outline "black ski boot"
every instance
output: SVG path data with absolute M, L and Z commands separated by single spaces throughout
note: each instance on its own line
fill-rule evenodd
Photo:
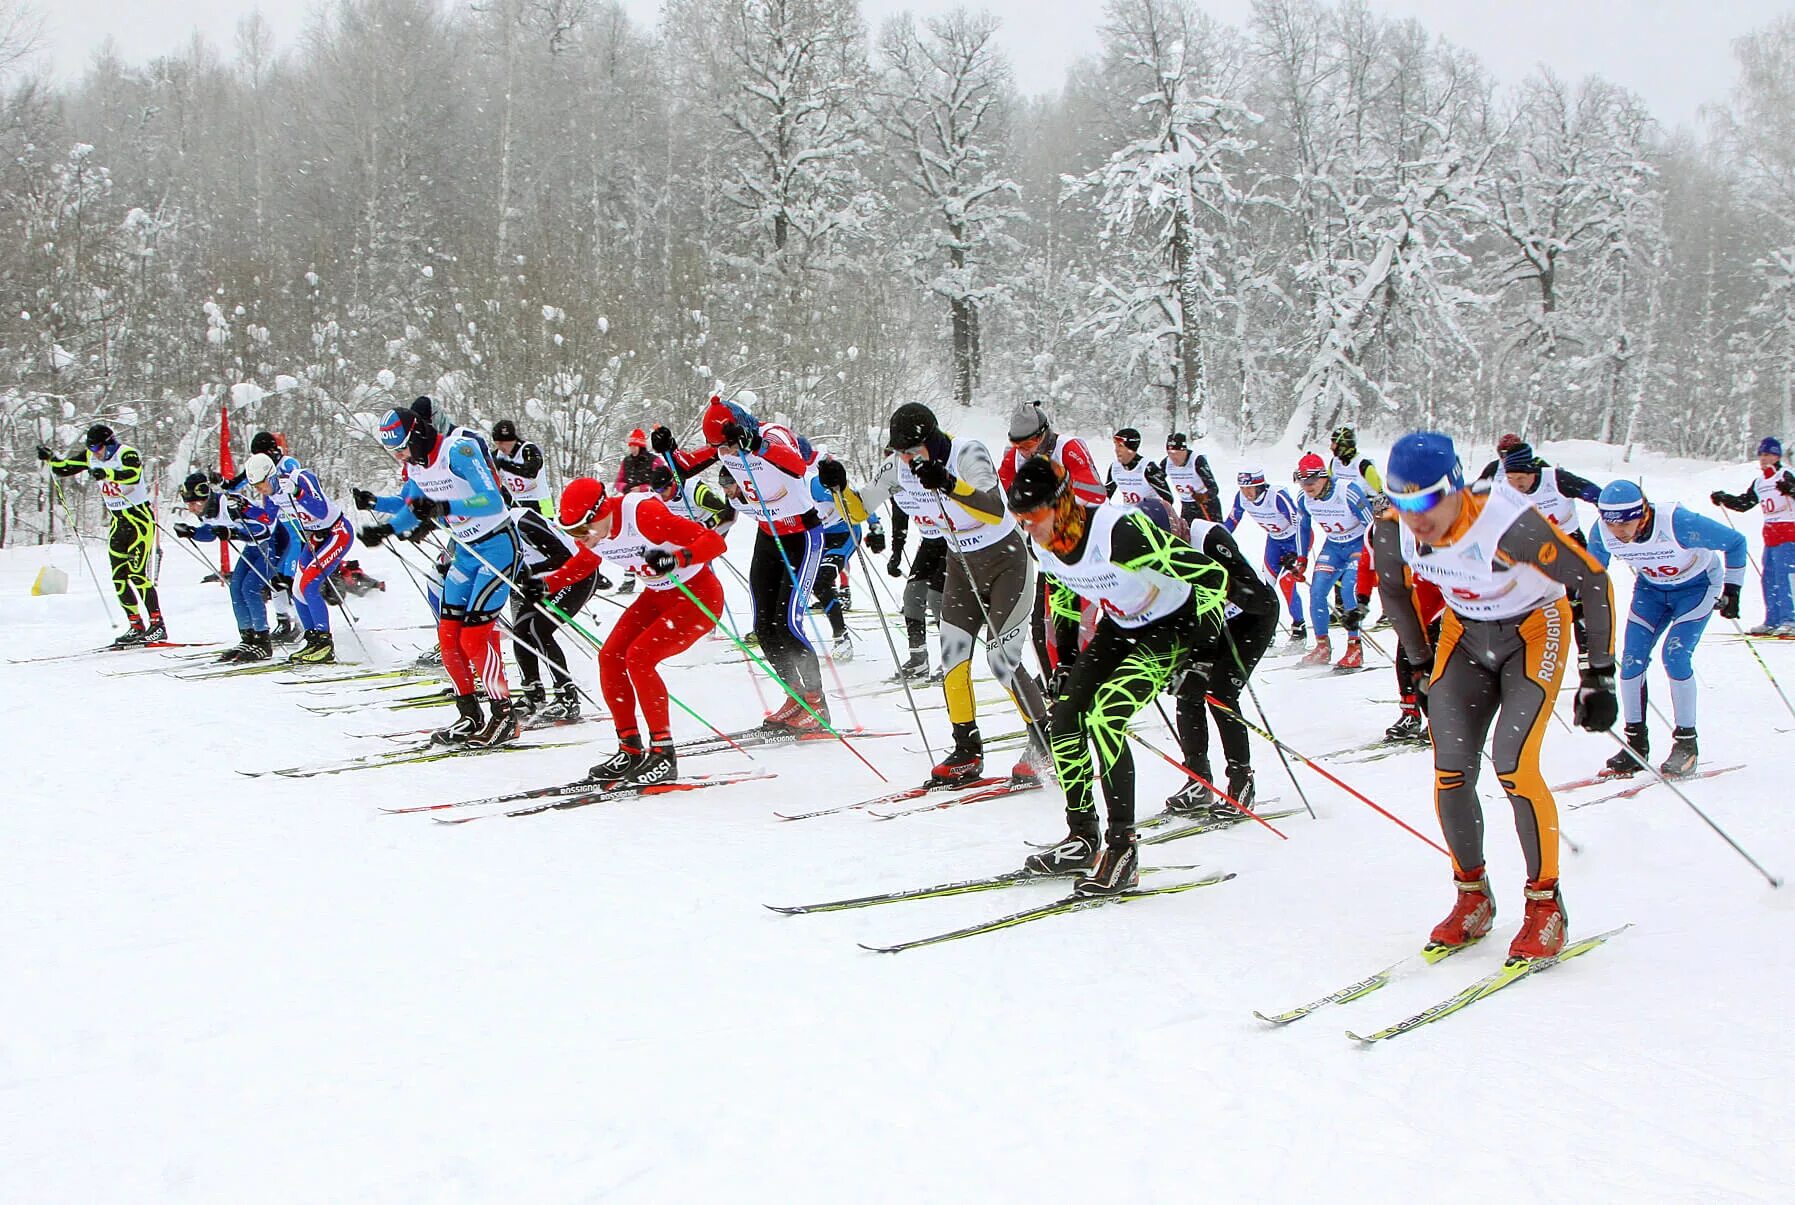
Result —
M 143 634 L 143 643 L 150 644 L 167 642 L 168 638 L 167 630 L 163 620 L 160 615 L 153 615 L 150 620 Z
M 145 643 L 145 633 L 140 620 L 133 616 L 130 622 L 130 627 L 116 638 L 109 647 L 116 649 L 126 649 L 140 646 Z
M 1300 621 L 1292 623 L 1287 644 L 1300 647 L 1306 644 L 1308 633 L 1306 624 Z
M 1227 767 L 1227 782 L 1229 795 L 1242 807 L 1250 809 L 1254 806 L 1256 795 L 1256 788 L 1253 770 L 1249 765 L 1230 763 Z M 1238 811 L 1230 807 L 1229 811 L 1234 815 L 1241 815 Z
M 283 645 L 291 644 L 297 642 L 301 636 L 301 632 L 290 615 L 280 615 L 271 635 L 273 643 Z
M 248 662 L 272 660 L 272 645 L 270 635 L 267 631 L 250 632 L 246 653 L 239 659 Z
M 458 714 L 458 719 L 448 726 L 434 731 L 430 739 L 432 744 L 456 745 L 464 743 L 483 727 L 485 718 L 478 700 L 472 695 L 456 696 L 455 704 Z
M 907 680 L 914 681 L 928 677 L 929 667 L 927 649 L 914 647 L 910 649 L 909 655 L 890 680 L 896 682 Z
M 608 786 L 627 779 L 637 765 L 645 759 L 645 755 L 639 747 L 624 744 L 605 762 L 592 766 L 586 778 L 591 782 Z
M 634 574 L 625 574 L 622 582 L 614 592 L 619 595 L 628 595 L 632 594 L 636 588 L 637 578 Z
M 1178 816 L 1204 816 L 1210 813 L 1216 801 L 1212 791 L 1202 783 L 1191 778 L 1178 791 L 1166 799 L 1164 807 L 1167 813 Z
M 1624 735 L 1628 748 L 1618 752 L 1606 762 L 1599 776 L 1604 777 L 1631 777 L 1645 768 L 1649 751 L 1649 738 L 1646 724 L 1642 722 L 1637 724 L 1631 723 L 1624 725 Z
M 980 778 L 983 772 L 982 739 L 975 723 L 971 721 L 953 724 L 953 747 L 941 762 L 932 769 L 930 780 L 932 785 L 954 786 L 967 784 Z
M 1695 768 L 1698 758 L 1697 732 L 1692 728 L 1675 728 L 1673 732 L 1673 746 L 1667 758 L 1659 767 L 1659 773 L 1666 778 L 1675 778 L 1689 775 Z
M 531 682 L 523 685 L 512 700 L 522 719 L 526 720 L 538 714 L 547 703 L 546 689 L 541 682 Z
M 1394 742 L 1418 742 L 1424 739 L 1426 730 L 1419 709 L 1405 704 L 1400 718 L 1386 729 L 1385 739 Z
M 559 686 L 555 701 L 545 705 L 536 711 L 534 718 L 537 725 L 544 726 L 574 723 L 581 719 L 581 704 L 577 689 L 573 683 L 569 682 Z
M 1138 852 L 1135 834 L 1130 830 L 1124 833 L 1112 833 L 1107 840 L 1092 870 L 1074 883 L 1073 894 L 1081 896 L 1103 896 L 1119 894 L 1139 884 Z
M 1037 874 L 1060 875 L 1090 870 L 1097 860 L 1099 837 L 1094 812 L 1068 813 L 1069 832 L 1066 837 L 1054 847 L 1031 854 L 1025 859 L 1024 869 Z
M 521 735 L 522 728 L 521 719 L 513 700 L 502 699 L 490 701 L 491 714 L 485 725 L 467 739 L 467 744 L 474 747 L 488 748 L 513 742 Z
M 223 651 L 216 659 L 216 663 L 234 663 L 250 659 L 247 655 L 250 649 L 253 633 L 248 629 L 239 629 L 239 644 Z
M 636 762 L 623 781 L 626 786 L 644 787 L 675 781 L 678 776 L 676 753 L 671 746 L 660 746 L 652 748 Z

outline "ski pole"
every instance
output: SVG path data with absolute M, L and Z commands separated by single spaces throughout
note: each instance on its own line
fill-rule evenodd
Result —
M 80 556 L 87 568 L 91 579 L 102 602 L 107 617 L 109 628 L 116 630 L 116 624 L 111 617 L 110 604 L 113 600 L 106 593 L 87 553 L 85 542 L 80 533 L 78 524 L 59 479 L 51 475 L 51 485 L 68 521 L 69 530 L 73 534 Z
M 1270 740 L 1288 777 L 1312 820 L 1318 818 L 1280 743 L 1272 732 L 1268 716 L 1252 685 L 1250 672 L 1245 665 L 1232 631 L 1223 620 L 1223 633 L 1229 644 L 1231 654 L 1241 675 L 1242 683 L 1266 729 L 1262 734 Z
M 1752 656 L 1768 678 L 1779 697 L 1791 714 L 1795 717 L 1795 708 L 1756 647 L 1752 639 L 1737 619 L 1728 619 L 1742 639 Z
M 1329 771 L 1293 747 L 1286 744 L 1267 731 L 1254 725 L 1238 712 L 1211 694 L 1206 697 L 1211 704 L 1238 716 L 1251 728 L 1265 739 L 1286 750 L 1300 762 L 1440 853 L 1450 857 L 1449 851 L 1334 775 Z
M 894 665 L 908 702 L 910 711 L 926 753 L 932 764 L 936 761 L 911 688 L 908 676 L 904 671 L 880 598 L 875 574 L 868 570 L 869 589 L 885 640 L 894 659 Z M 843 497 L 838 491 L 834 491 L 836 505 L 839 512 L 846 514 Z
M 1697 805 L 1672 781 L 1647 762 L 1639 762 L 1642 768 L 1661 784 L 1667 787 L 1691 810 L 1775 888 L 1780 888 L 1783 884 L 1782 879 L 1771 874 Z M 1631 754 L 1631 750 L 1624 738 L 1610 728 L 1602 731 L 1623 750 Z
M 762 658 L 732 633 L 726 633 L 739 649 L 765 672 L 826 731 L 833 735 L 883 782 L 890 782 L 845 736 L 833 727 L 782 677 Z M 671 581 L 685 597 L 715 624 L 718 622 L 716 615 L 677 578 L 670 576 L 666 579 Z
M 1154 745 L 1131 726 L 1125 731 L 1138 743 L 1223 800 L 1247 817 L 1259 823 L 1281 839 L 1288 840 L 1288 837 L 1255 812 L 1215 784 L 1195 772 L 1187 765 Z M 1175 732 L 1176 728 L 1165 712 L 1162 703 L 1156 697 L 1155 704 L 1164 722 Z

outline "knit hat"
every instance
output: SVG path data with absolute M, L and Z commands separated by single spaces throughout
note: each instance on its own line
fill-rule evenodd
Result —
M 491 430 L 491 439 L 495 442 L 512 442 L 520 440 L 514 421 L 510 419 L 501 419 L 496 422 Z
M 1780 458 L 1783 454 L 1783 446 L 1775 436 L 1767 436 L 1758 444 L 1757 455 L 1773 455 Z
M 1644 517 L 1647 501 L 1638 483 L 1623 479 L 1613 480 L 1601 490 L 1597 505 L 1600 516 L 1604 522 L 1614 524 Z
M 1296 468 L 1295 477 L 1298 481 L 1323 478 L 1329 474 L 1326 462 L 1317 453 L 1308 453 L 1300 458 Z
M 1141 435 L 1139 431 L 1131 427 L 1125 427 L 1116 431 L 1113 438 L 1121 442 L 1131 451 L 1138 451 L 1141 443 Z
M 1510 447 L 1502 456 L 1502 468 L 1505 473 L 1528 473 L 1537 471 L 1535 454 L 1529 443 L 1521 441 Z
M 1169 451 L 1180 450 L 1188 450 L 1189 446 L 1187 436 L 1180 432 L 1175 432 L 1168 437 L 1165 448 Z
M 1020 402 L 1012 412 L 1009 422 L 1008 439 L 1013 443 L 1037 437 L 1048 430 L 1050 422 L 1039 400 Z
M 627 446 L 631 448 L 648 448 L 648 440 L 646 434 L 640 427 L 631 431 L 627 440 Z

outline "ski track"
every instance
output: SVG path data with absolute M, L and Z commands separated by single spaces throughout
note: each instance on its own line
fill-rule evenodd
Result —
M 775 781 L 452 828 L 374 810 L 571 779 L 612 750 L 608 724 L 553 731 L 581 747 L 296 780 L 233 773 L 366 753 L 350 735 L 434 721 L 437 712 L 306 713 L 319 696 L 256 677 L 208 682 L 99 675 L 112 661 L 0 666 L 11 707 L 0 929 L 8 970 L 0 1030 L 0 1195 L 8 1200 L 1021 1201 L 1091 1192 L 1149 1200 L 1421 1197 L 1539 1183 L 1568 1200 L 1787 1201 L 1795 886 L 1775 893 L 1663 788 L 1561 817 L 1584 854 L 1563 853 L 1572 937 L 1633 920 L 1608 946 L 1437 1024 L 1366 1051 L 1343 1038 L 1418 1010 L 1495 967 L 1520 917 L 1522 872 L 1507 804 L 1483 777 L 1497 929 L 1481 947 L 1277 1031 L 1253 1019 L 1359 978 L 1416 948 L 1452 898 L 1445 860 L 1315 775 L 1298 771 L 1321 820 L 1285 820 L 1286 843 L 1249 824 L 1147 854 L 1240 877 L 1197 892 L 1063 917 L 890 958 L 854 946 L 920 936 L 1055 898 L 1063 882 L 810 917 L 779 917 L 761 908 L 1005 871 L 1063 825 L 1053 790 L 875 824 L 855 813 L 784 825 L 772 808 L 818 807 L 891 789 L 835 745 L 756 751 Z M 1795 875 L 1786 714 L 1748 652 L 1717 618 L 1700 650 L 1703 762 L 1748 768 L 1684 789 L 1776 874 Z M 38 655 L 104 643 L 107 619 L 72 547 L 0 552 L 0 658 Z M 1263 674 L 1256 684 L 1281 737 L 1313 755 L 1365 740 L 1395 718 L 1388 671 L 1337 679 Z M 728 644 L 706 639 L 668 674 L 670 686 L 724 729 L 756 721 L 755 695 Z M 1328 767 L 1430 836 L 1437 832 L 1423 757 Z M 228 602 L 174 552 L 162 569 L 175 639 L 227 639 Z M 390 589 L 352 603 L 364 628 L 414 623 L 421 604 L 383 553 L 361 554 Z M 1653 461 L 1653 494 L 1694 500 L 1744 479 L 1739 467 Z M 1614 749 L 1606 737 L 1553 730 L 1544 747 L 1549 781 L 1583 776 Z M 898 787 L 920 779 L 928 760 L 887 739 L 859 745 Z M 882 639 L 864 631 L 842 681 L 863 688 L 891 673 Z M 1613 450 L 1575 443 L 1544 454 L 1602 479 L 1621 470 Z M 1142 816 L 1179 785 L 1176 770 L 1137 753 Z M 895 693 L 853 700 L 859 723 L 912 731 Z M 70 595 L 30 599 L 29 581 L 47 559 L 70 571 Z M 1255 743 L 1260 782 L 1300 807 L 1272 752 Z M 385 662 L 417 639 L 384 632 L 368 636 Z M 748 765 L 728 753 L 688 762 L 694 772 Z M 1014 727 L 1006 707 L 981 706 L 987 731 Z M 1795 657 L 1764 657 L 1794 687 Z M 946 740 L 945 716 L 924 713 L 932 741 Z M 676 707 L 676 736 L 702 734 Z M 746 566 L 746 524 L 731 554 Z

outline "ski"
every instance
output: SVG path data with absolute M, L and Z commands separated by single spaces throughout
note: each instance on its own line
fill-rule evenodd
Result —
M 437 824 L 454 825 L 498 817 L 523 817 L 555 810 L 568 810 L 616 800 L 663 795 L 774 778 L 777 774 L 762 770 L 746 770 L 707 776 L 696 776 L 648 785 L 622 783 L 563 798 L 556 798 L 522 808 L 457 817 L 431 817 Z
M 1011 732 L 1006 732 L 993 736 L 982 738 L 983 748 L 987 750 L 1026 743 L 1028 735 L 1026 731 L 1018 730 Z M 906 753 L 934 757 L 935 751 L 907 743 L 903 748 Z
M 419 764 L 459 757 L 493 753 L 530 751 L 573 746 L 580 742 L 562 741 L 534 744 L 509 743 L 489 746 L 447 745 L 430 744 L 404 749 L 386 751 L 319 765 L 289 767 L 262 771 L 236 771 L 247 777 L 258 777 L 270 774 L 290 778 L 304 778 L 333 775 L 356 770 L 376 768 L 393 765 Z
M 744 749 L 833 740 L 837 739 L 835 734 L 820 729 L 796 731 L 759 726 L 722 736 L 702 737 L 676 744 L 675 753 L 682 757 L 693 757 L 728 751 L 738 747 Z M 903 736 L 902 732 L 856 728 L 836 730 L 843 736 L 855 739 L 870 739 Z
M 1009 778 L 988 777 L 957 784 L 926 782 L 915 787 L 905 788 L 872 798 L 811 811 L 795 813 L 774 812 L 775 817 L 784 821 L 803 820 L 873 807 L 888 806 L 907 802 L 940 792 L 989 789 L 1008 784 Z
M 1569 944 L 1557 955 L 1545 958 L 1511 960 L 1473 984 L 1425 1009 L 1391 1025 L 1364 1036 L 1346 1030 L 1348 1037 L 1365 1045 L 1401 1035 L 1449 1016 L 1533 974 L 1549 969 L 1598 947 L 1630 926 L 1629 924 Z
M 1160 830 L 1140 839 L 1140 845 L 1156 845 L 1237 826 L 1251 822 L 1251 817 L 1238 813 L 1231 816 L 1217 817 L 1188 825 Z M 1260 811 L 1255 813 L 1259 819 L 1268 821 L 1291 817 L 1303 813 L 1303 808 L 1268 812 Z
M 141 650 L 160 650 L 182 648 L 216 647 L 218 642 L 157 641 L 123 646 L 110 645 L 68 653 L 29 658 L 9 659 L 7 664 L 41 664 L 72 660 L 109 653 L 125 652 Z
M 1479 938 L 1458 946 L 1430 946 L 1405 957 L 1375 973 L 1296 1008 L 1269 1015 L 1255 1010 L 1253 1015 L 1261 1021 L 1277 1026 L 1289 1024 L 1324 1008 L 1357 1000 L 1385 986 L 1395 977 L 1417 964 L 1434 965 L 1459 952 L 1469 949 L 1483 939 Z
M 990 876 L 812 904 L 789 906 L 765 905 L 769 910 L 782 915 L 801 915 L 841 911 L 923 899 L 938 898 L 1007 888 L 1026 883 L 1056 881 L 1077 876 L 1075 871 L 1062 874 L 1047 874 L 1024 870 L 1016 870 Z M 1196 865 L 1183 866 L 1143 867 L 1141 873 L 1146 874 L 1196 870 Z
M 1366 764 L 1407 753 L 1431 750 L 1431 742 L 1411 739 L 1393 740 L 1386 738 L 1365 747 L 1328 756 L 1334 759 L 1350 764 Z
M 916 814 L 1001 798 L 1042 788 L 1044 784 L 1040 778 L 1019 780 L 1014 778 L 996 780 L 993 785 L 947 798 L 933 800 L 914 806 L 886 812 L 869 810 L 869 814 L 876 820 L 889 820 Z
M 1614 800 L 1633 798 L 1659 785 L 1659 780 L 1655 777 L 1625 788 L 1567 805 L 1567 810 L 1575 810 Z M 1674 783 L 1710 778 L 1742 769 L 1742 765 L 1696 770 L 1688 774 L 1677 776 L 1666 776 L 1669 782 Z
M 185 681 L 205 681 L 230 678 L 266 675 L 285 671 L 303 674 L 309 667 L 328 668 L 339 668 L 350 663 L 339 662 L 309 663 L 294 663 L 278 659 L 244 665 L 238 665 L 222 670 L 210 669 L 194 672 L 180 672 L 170 671 L 170 675 Z M 308 675 L 294 681 L 309 682 L 314 680 Z
M 1070 895 L 1053 902 L 962 928 L 887 946 L 876 946 L 860 943 L 863 949 L 880 953 L 894 953 L 948 942 L 1009 928 L 1053 916 L 1162 895 L 1173 894 L 1228 881 L 1236 876 L 1231 872 L 1201 879 L 1162 886 L 1133 888 L 1116 894 L 1087 896 Z
M 453 702 L 454 696 L 452 691 L 445 687 L 425 695 L 409 696 L 390 703 L 379 704 L 369 701 L 357 701 L 324 705 L 301 704 L 302 709 L 315 714 L 337 714 L 364 710 L 377 705 L 385 710 L 400 710 L 437 703 Z

